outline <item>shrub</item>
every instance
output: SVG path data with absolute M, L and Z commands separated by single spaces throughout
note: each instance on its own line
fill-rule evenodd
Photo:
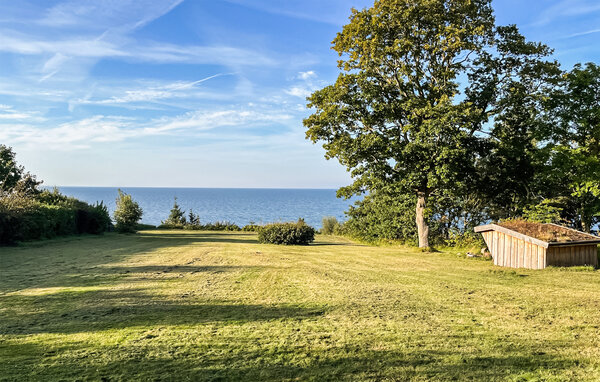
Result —
M 247 232 L 259 232 L 259 230 L 264 226 L 251 223 L 247 225 L 246 224 L 243 228 L 242 226 L 242 231 Z
M 132 199 L 131 195 L 125 193 L 119 189 L 118 191 L 119 195 L 116 201 L 116 208 L 114 212 L 114 216 L 116 223 L 116 230 L 121 233 L 132 233 L 136 232 L 136 224 L 141 219 L 143 212 L 139 204 Z
M 218 221 L 214 223 L 208 223 L 204 225 L 201 226 L 203 230 L 218 231 L 240 231 L 241 229 L 239 226 L 234 223 L 227 221 Z
M 188 229 L 188 225 L 178 224 L 172 224 L 163 222 L 157 227 L 160 229 L 184 229 L 184 228 Z
M 300 218 L 296 223 L 291 222 L 285 223 L 280 223 L 268 224 L 260 229 L 258 235 L 258 239 L 260 243 L 265 243 L 291 245 L 307 245 L 313 241 L 314 241 L 315 229 L 309 226 Z
M 338 230 L 340 226 L 340 224 L 336 218 L 332 216 L 327 216 L 322 218 L 322 226 L 321 233 L 327 235 L 331 235 L 337 233 Z

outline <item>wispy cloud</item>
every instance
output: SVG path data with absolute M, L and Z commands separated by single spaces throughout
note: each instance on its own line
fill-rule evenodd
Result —
M 156 19 L 168 13 L 184 0 L 122 0 L 118 1 L 102 0 L 78 0 L 62 2 L 50 8 L 42 18 L 38 20 L 39 24 L 52 27 L 98 29 L 114 29 L 131 30 L 139 28 Z
M 251 127 L 256 124 L 273 123 L 282 123 L 290 120 L 294 117 L 287 113 L 278 111 L 238 110 L 223 110 L 210 112 L 202 111 L 198 111 L 190 112 L 175 118 L 166 118 L 155 123 L 155 126 L 150 128 L 150 131 L 157 132 L 165 132 L 185 129 L 202 130 L 209 130 L 221 127 L 234 126 L 238 126 Z
M 149 43 L 137 42 L 128 40 L 121 45 L 93 36 L 62 39 L 43 39 L 7 31 L 0 31 L 0 51 L 30 55 L 53 54 L 57 62 L 59 56 L 64 63 L 66 56 L 85 58 L 120 58 L 129 60 L 162 63 L 217 64 L 226 65 L 231 67 L 248 66 L 272 66 L 276 64 L 275 60 L 254 50 L 228 46 L 184 46 L 160 43 Z
M 276 2 L 261 0 L 225 0 L 229 2 L 260 10 L 264 12 L 287 17 L 315 22 L 328 24 L 336 26 L 342 25 L 349 13 L 350 7 L 347 0 L 331 0 L 327 1 L 317 0 L 287 0 L 283 2 Z M 360 4 L 358 8 L 372 5 L 372 1 L 367 0 L 355 1 Z
M 96 37 L 79 37 L 64 39 L 43 39 L 35 37 L 4 30 L 0 32 L 0 51 L 14 53 L 29 55 L 54 54 L 58 54 L 70 56 L 99 58 L 104 57 L 122 57 L 131 55 L 111 43 L 100 40 Z
M 36 112 L 29 112 L 19 111 L 15 110 L 12 106 L 8 105 L 0 104 L 0 121 L 14 121 L 27 120 L 33 122 L 41 122 L 46 120 L 38 115 L 40 114 Z
M 589 14 L 600 12 L 600 3 L 596 0 L 563 0 L 541 12 L 541 14 L 535 24 L 539 26 L 548 24 L 560 18 L 571 17 L 583 15 L 591 15 Z
M 124 94 L 104 99 L 99 99 L 95 100 L 89 98 L 79 99 L 71 102 L 71 107 L 81 104 L 114 105 L 128 103 L 133 103 L 154 102 L 160 100 L 181 97 L 187 97 L 190 95 L 188 91 L 195 88 L 198 85 L 209 80 L 226 75 L 231 75 L 231 73 L 220 73 L 195 81 L 179 81 L 159 86 L 155 86 L 142 89 L 129 90 L 125 90 Z
M 199 110 L 172 117 L 164 117 L 147 121 L 142 121 L 121 116 L 107 116 L 99 115 L 61 124 L 57 127 L 50 128 L 28 124 L 8 125 L 0 129 L 0 141 L 17 143 L 35 147 L 42 145 L 47 148 L 62 150 L 74 150 L 89 148 L 95 144 L 121 141 L 159 135 L 194 136 L 199 132 L 228 127 L 241 127 L 248 129 L 258 125 L 277 123 L 287 123 L 294 117 L 290 114 L 273 110 L 229 109 L 214 111 Z M 0 109 L 4 111 L 13 109 Z
M 586 31 L 576 33 L 566 36 L 564 37 L 566 38 L 571 38 L 589 35 L 591 34 L 600 33 L 600 29 L 594 29 Z

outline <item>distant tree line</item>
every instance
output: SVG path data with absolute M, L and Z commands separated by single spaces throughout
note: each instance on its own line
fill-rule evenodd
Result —
M 344 231 L 368 240 L 391 239 L 412 242 L 426 248 L 432 243 L 456 243 L 472 233 L 473 227 L 487 221 L 519 217 L 542 222 L 558 222 L 588 232 L 600 221 L 600 67 L 593 63 L 579 64 L 566 72 L 551 58 L 552 50 L 544 44 L 526 41 L 515 25 L 496 26 L 490 0 L 377 0 L 372 8 L 352 11 L 350 21 L 334 39 L 332 48 L 339 54 L 339 75 L 335 83 L 313 93 L 307 100 L 314 113 L 304 120 L 309 140 L 323 143 L 327 158 L 335 158 L 351 172 L 354 182 L 338 191 L 338 196 L 366 195 L 350 209 Z

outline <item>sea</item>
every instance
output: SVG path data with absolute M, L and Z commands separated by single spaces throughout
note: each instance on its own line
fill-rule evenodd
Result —
M 299 218 L 303 218 L 307 224 L 320 229 L 323 216 L 335 216 L 340 222 L 345 220 L 345 210 L 358 199 L 347 200 L 336 198 L 336 189 L 287 189 L 225 188 L 155 188 L 121 187 L 124 192 L 132 195 L 133 200 L 139 203 L 143 211 L 141 223 L 157 225 L 167 218 L 176 198 L 181 209 L 187 213 L 191 210 L 200 217 L 201 223 L 228 221 L 241 226 L 249 224 L 264 224 L 274 222 L 295 221 Z M 93 204 L 102 201 L 108 208 L 112 217 L 118 192 L 117 187 L 58 187 L 61 193 Z

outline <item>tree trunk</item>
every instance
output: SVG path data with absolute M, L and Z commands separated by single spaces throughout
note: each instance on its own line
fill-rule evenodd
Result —
M 426 206 L 426 194 L 422 192 L 417 193 L 416 218 L 416 223 L 418 232 L 419 242 L 419 248 L 425 248 L 429 247 L 429 227 L 424 215 Z
M 583 203 L 582 203 L 580 211 L 581 225 L 582 231 L 585 232 L 590 233 L 591 231 L 591 226 L 590 222 L 585 214 L 585 209 Z

